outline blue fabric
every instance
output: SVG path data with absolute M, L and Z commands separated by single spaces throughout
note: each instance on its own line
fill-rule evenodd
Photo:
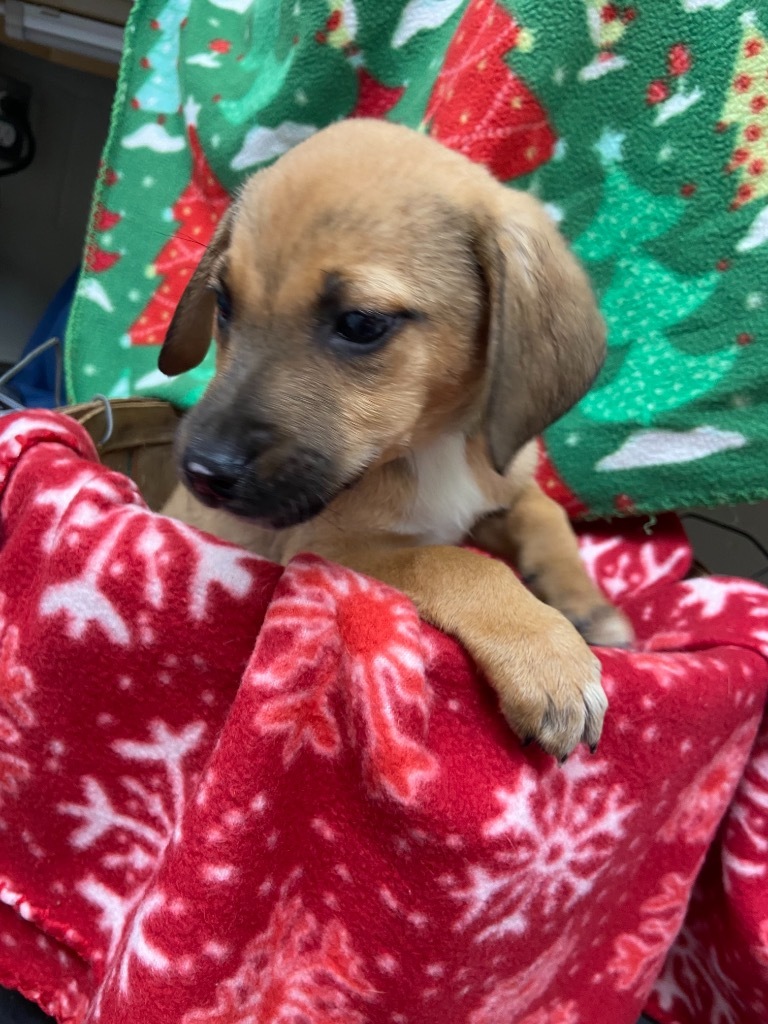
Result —
M 53 347 L 40 355 L 14 377 L 5 388 L 10 394 L 28 408 L 53 408 L 58 404 L 55 393 L 57 348 Z M 22 358 L 51 337 L 61 338 L 62 354 L 64 337 L 79 274 L 79 267 L 68 276 L 56 293 L 29 339 L 22 353 Z

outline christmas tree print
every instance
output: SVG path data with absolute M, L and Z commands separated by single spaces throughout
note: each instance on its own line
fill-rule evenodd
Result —
M 529 173 L 551 157 L 556 138 L 539 101 L 505 61 L 506 54 L 515 47 L 530 51 L 534 44 L 531 34 L 522 29 L 510 14 L 496 0 L 472 0 L 460 23 L 454 40 L 449 48 L 426 110 L 425 122 L 433 136 L 450 148 L 460 151 L 474 161 L 485 164 L 498 179 L 504 181 Z
M 353 108 L 348 113 L 348 117 L 384 117 L 397 105 L 405 90 L 403 86 L 389 86 L 378 80 L 364 67 L 360 49 L 356 41 L 358 21 L 356 8 L 352 0 L 327 0 L 329 12 L 322 28 L 315 33 L 315 41 L 322 46 L 327 46 L 343 55 L 354 70 L 357 82 L 357 99 Z
M 91 228 L 93 235 L 97 234 L 102 237 L 98 242 L 92 237 L 86 245 L 85 256 L 85 267 L 90 273 L 98 274 L 113 267 L 120 258 L 120 253 L 103 248 L 107 239 L 111 239 L 110 231 L 121 221 L 121 215 L 107 209 L 103 203 L 98 203 L 94 209 Z
M 600 384 L 580 403 L 584 416 L 600 422 L 633 421 L 646 426 L 652 424 L 658 415 L 682 406 L 712 389 L 730 369 L 736 356 L 736 347 L 728 344 L 721 350 L 706 355 L 690 355 L 668 340 L 668 330 L 686 319 L 709 299 L 718 283 L 717 271 L 695 277 L 682 277 L 650 256 L 642 245 L 672 227 L 681 216 L 686 202 L 678 197 L 655 197 L 633 185 L 617 161 L 612 160 L 606 168 L 604 200 L 592 225 L 575 243 L 574 250 L 586 263 L 612 261 L 613 269 L 610 284 L 602 297 L 601 308 L 608 327 L 609 357 Z
M 138 109 L 163 114 L 175 113 L 181 102 L 178 71 L 181 26 L 188 14 L 191 0 L 169 0 L 158 15 L 150 23 L 151 31 L 157 35 L 157 39 L 140 62 L 142 69 L 150 71 L 149 77 L 137 92 L 133 102 Z
M 230 200 L 229 195 L 212 173 L 200 144 L 196 123 L 197 105 L 190 101 L 187 105 L 189 143 L 193 159 L 191 179 L 172 209 L 173 218 L 179 226 L 160 251 L 157 257 L 147 269 L 147 276 L 161 278 L 149 302 L 130 327 L 128 334 L 131 345 L 158 345 L 162 343 L 166 329 L 184 289 Z
M 737 143 L 726 170 L 737 179 L 738 185 L 733 202 L 734 207 L 768 196 L 768 40 L 759 30 L 754 12 L 749 12 L 741 18 L 744 29 L 736 65 L 721 118 L 721 127 L 732 126 L 737 130 Z
M 298 53 L 294 29 L 294 15 L 290 13 L 291 5 L 281 4 L 277 11 L 272 0 L 255 0 L 247 14 L 240 17 L 241 44 L 248 47 L 245 55 L 237 54 L 226 63 L 230 96 L 223 99 L 215 92 L 213 101 L 219 103 L 222 114 L 231 125 L 245 125 L 253 121 L 257 112 L 269 105 L 284 87 Z

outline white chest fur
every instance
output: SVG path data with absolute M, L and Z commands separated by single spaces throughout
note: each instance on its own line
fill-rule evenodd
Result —
M 466 441 L 463 435 L 451 433 L 416 451 L 411 456 L 415 480 L 415 489 L 411 506 L 396 527 L 397 532 L 419 537 L 423 544 L 457 544 L 462 540 L 479 517 L 494 507 L 479 487 L 466 458 Z

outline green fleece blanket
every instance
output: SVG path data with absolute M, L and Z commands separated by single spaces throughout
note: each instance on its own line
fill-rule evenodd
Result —
M 588 268 L 609 326 L 609 359 L 592 392 L 545 437 L 553 468 L 549 482 L 576 514 L 646 511 L 768 498 L 768 7 L 753 0 L 639 0 L 618 4 L 589 0 L 211 0 L 137 0 L 129 24 L 111 127 L 95 192 L 85 264 L 67 335 L 67 377 L 71 400 L 88 400 L 93 394 L 158 396 L 186 407 L 198 398 L 212 370 L 212 362 L 172 382 L 156 371 L 157 349 L 176 302 L 231 193 L 243 179 L 325 124 L 348 115 L 382 116 L 421 129 L 488 166 L 499 179 L 539 195 Z

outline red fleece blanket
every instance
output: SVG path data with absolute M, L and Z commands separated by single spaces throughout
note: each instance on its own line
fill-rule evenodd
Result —
M 132 482 L 98 465 L 90 441 L 75 423 L 55 414 L 31 413 L 0 418 L 0 983 L 20 989 L 62 1022 L 199 1024 L 632 1024 L 644 1003 L 663 1022 L 734 1024 L 768 1018 L 768 731 L 759 733 L 768 676 L 768 590 L 742 580 L 683 579 L 691 556 L 678 522 L 666 518 L 647 537 L 638 523 L 584 531 L 581 549 L 590 571 L 633 619 L 640 639 L 636 652 L 600 651 L 611 708 L 597 755 L 581 749 L 562 768 L 533 746 L 522 750 L 497 713 L 493 696 L 456 643 L 423 624 L 404 596 L 352 572 L 305 555 L 283 569 L 146 510 Z

